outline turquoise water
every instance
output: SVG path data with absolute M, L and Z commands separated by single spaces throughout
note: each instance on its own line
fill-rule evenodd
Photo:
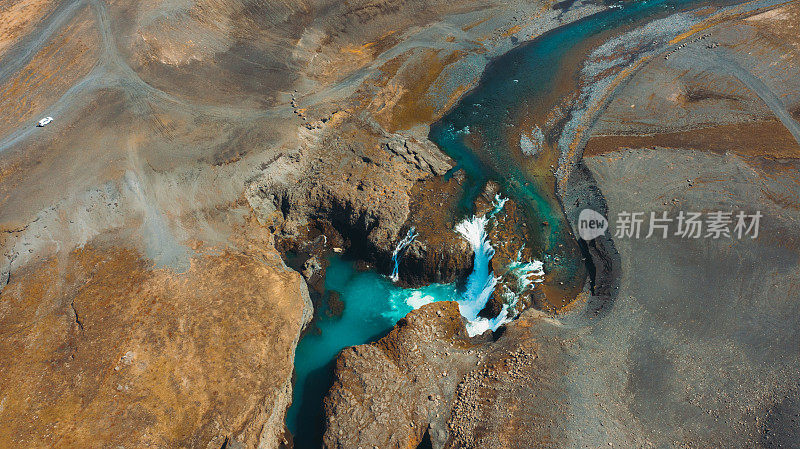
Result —
M 542 192 L 542 173 L 529 173 L 520 162 L 525 159 L 514 142 L 509 142 L 509 136 L 519 136 L 508 129 L 519 126 L 523 117 L 540 116 L 558 105 L 562 99 L 558 94 L 559 84 L 574 84 L 578 79 L 581 45 L 603 33 L 623 28 L 700 3 L 696 0 L 650 0 L 625 3 L 623 7 L 611 9 L 553 30 L 498 57 L 487 66 L 476 89 L 467 94 L 440 120 L 431 126 L 429 138 L 456 161 L 458 169 L 463 169 L 468 176 L 468 186 L 461 201 L 462 207 L 468 210 L 488 179 L 498 182 L 505 193 L 521 207 L 529 223 L 537 224 L 546 221 L 547 227 L 534 226 L 543 231 L 527 244 L 537 250 L 537 255 L 550 261 L 548 272 L 567 285 L 582 285 L 586 275 L 583 257 L 560 206 L 552 192 Z
M 534 174 L 526 172 L 507 143 L 505 132 L 526 109 L 546 109 L 559 101 L 551 96 L 559 76 L 577 76 L 580 66 L 576 58 L 575 67 L 564 67 L 581 43 L 611 29 L 619 28 L 681 8 L 702 3 L 695 0 L 652 0 L 627 4 L 622 8 L 609 10 L 557 29 L 515 49 L 493 61 L 487 68 L 477 88 L 466 96 L 441 120 L 431 127 L 430 138 L 455 160 L 469 177 L 461 207 L 466 211 L 471 210 L 473 200 L 487 180 L 496 180 L 524 211 L 529 222 L 549 221 L 550 225 L 535 243 L 542 254 L 556 255 L 568 281 L 581 282 L 585 273 L 580 254 L 559 205 L 540 191 Z M 345 307 L 341 315 L 333 315 L 326 303 L 315 312 L 315 326 L 301 341 L 297 349 L 295 362 L 296 378 L 294 401 L 288 412 L 287 424 L 295 439 L 297 449 L 320 448 L 323 428 L 322 401 L 332 382 L 333 363 L 338 352 L 346 347 L 374 341 L 382 336 L 401 318 L 415 307 L 434 300 L 454 300 L 462 298 L 452 285 L 435 285 L 415 290 L 405 290 L 395 286 L 385 277 L 372 272 L 358 272 L 350 262 L 335 257 L 328 268 L 325 285 L 328 292 L 338 292 Z M 482 144 L 476 147 L 465 137 L 473 133 L 480 134 Z
M 331 259 L 325 279 L 326 290 L 338 293 L 345 306 L 340 316 L 331 316 L 329 305 L 324 303 L 317 313 L 316 329 L 311 329 L 299 343 L 296 353 L 295 366 L 296 378 L 294 401 L 288 412 L 287 423 L 294 436 L 296 448 L 321 448 L 323 414 L 322 401 L 332 382 L 333 363 L 338 352 L 346 347 L 361 344 L 379 339 L 400 319 L 413 309 L 409 303 L 418 307 L 434 300 L 455 300 L 457 296 L 454 286 L 436 284 L 419 289 L 405 289 L 394 286 L 388 278 L 371 271 L 361 273 L 355 269 L 353 263 L 337 257 Z

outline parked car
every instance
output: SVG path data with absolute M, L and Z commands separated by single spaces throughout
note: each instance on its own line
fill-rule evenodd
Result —
M 49 116 L 45 117 L 38 121 L 37 126 L 38 127 L 43 127 L 53 121 L 53 118 Z

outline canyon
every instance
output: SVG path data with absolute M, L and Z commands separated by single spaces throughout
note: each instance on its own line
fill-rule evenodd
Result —
M 388 277 L 397 265 L 397 287 L 412 291 L 432 283 L 462 288 L 471 273 L 502 276 L 483 314 L 498 316 L 516 284 L 511 263 L 542 261 L 544 274 L 509 310 L 514 321 L 475 336 L 459 305 L 449 300 L 422 305 L 361 344 L 347 345 L 330 364 L 331 386 L 320 400 L 322 421 L 317 444 L 330 448 L 653 447 L 796 447 L 800 366 L 798 355 L 798 199 L 800 7 L 794 2 L 607 4 L 596 2 L 459 2 L 203 0 L 169 1 L 0 1 L 0 248 L 0 445 L 12 447 L 196 447 L 205 449 L 303 447 L 285 424 L 297 380 L 295 359 L 301 339 L 323 328 L 322 311 L 336 318 L 350 303 L 326 284 L 327 269 L 346 259 L 359 271 Z M 607 216 L 613 227 L 623 211 L 744 210 L 764 213 L 760 237 L 746 240 L 628 239 L 607 235 L 586 243 L 576 238 L 577 215 L 587 206 Z M 500 197 L 507 201 L 485 229 L 494 255 L 485 263 L 456 229 L 471 217 L 488 215 Z M 505 119 L 449 128 L 486 92 L 478 107 L 504 114 Z M 530 66 L 550 77 L 547 89 L 524 84 Z M 540 48 L 553 53 L 553 65 L 545 64 Z M 34 124 L 45 115 L 55 120 L 43 128 Z M 395 252 L 413 227 L 414 239 Z

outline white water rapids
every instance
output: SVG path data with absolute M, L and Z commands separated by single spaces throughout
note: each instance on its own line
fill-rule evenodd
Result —
M 401 301 L 412 308 L 416 309 L 432 302 L 444 300 L 454 300 L 458 302 L 461 315 L 467 320 L 467 331 L 470 336 L 479 335 L 488 330 L 496 330 L 502 325 L 513 320 L 512 310 L 517 298 L 513 295 L 509 295 L 499 314 L 493 318 L 480 317 L 479 313 L 485 308 L 499 280 L 490 269 L 490 262 L 495 252 L 488 238 L 487 227 L 496 214 L 501 211 L 506 199 L 497 195 L 494 209 L 484 216 L 474 216 L 461 222 L 455 227 L 455 231 L 468 241 L 474 253 L 473 271 L 467 278 L 466 286 L 463 292 L 457 292 L 453 289 L 444 289 L 439 286 L 424 287 L 420 289 L 406 290 L 401 297 L 394 296 L 391 301 Z M 508 267 L 508 274 L 517 278 L 518 292 L 523 292 L 542 280 L 544 274 L 542 261 L 523 262 L 519 259 Z M 399 254 L 417 237 L 413 227 L 398 244 L 393 254 L 394 270 L 389 279 L 396 282 Z
M 406 235 L 396 246 L 393 252 L 392 256 L 393 266 L 393 270 L 390 276 L 391 282 L 397 282 L 399 279 L 399 257 L 402 251 L 407 247 L 413 242 L 417 235 L 414 227 L 412 226 L 408 231 Z

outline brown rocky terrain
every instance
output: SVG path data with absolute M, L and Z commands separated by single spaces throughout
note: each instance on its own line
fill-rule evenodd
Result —
M 797 39 L 786 35 L 787 30 L 796 29 L 799 16 L 794 5 L 758 14 L 721 26 L 705 29 L 699 40 L 690 37 L 666 57 L 657 57 L 647 62 L 617 94 L 599 119 L 586 146 L 585 155 L 590 156 L 625 148 L 668 147 L 737 154 L 745 158 L 760 157 L 790 158 L 798 156 L 800 127 L 792 112 L 800 100 L 800 89 L 795 76 L 797 61 Z M 771 62 L 765 65 L 761 58 Z
M 375 263 L 385 272 L 390 271 L 391 254 L 404 226 L 417 225 L 417 218 L 411 218 L 411 195 L 416 183 L 420 183 L 434 175 L 443 175 L 451 166 L 446 158 L 428 141 L 424 144 L 414 139 L 385 134 L 381 129 L 340 111 L 330 120 L 310 127 L 308 139 L 313 139 L 321 157 L 310 161 L 297 160 L 266 167 L 248 190 L 248 200 L 262 223 L 272 228 L 284 239 L 308 240 L 304 227 L 310 226 L 332 231 L 345 238 L 344 245 L 359 258 Z M 471 250 L 453 234 L 446 242 L 439 243 L 436 249 L 449 244 L 452 250 L 430 251 L 429 256 L 432 260 L 439 257 L 455 257 L 457 262 L 436 268 L 437 262 L 423 262 L 434 266 L 402 271 L 416 275 L 416 284 L 434 281 L 450 282 L 457 276 L 468 273 L 471 266 Z M 449 229 L 453 226 L 442 222 L 440 227 L 432 229 L 440 234 L 442 229 Z M 458 194 L 454 190 L 447 200 L 451 201 Z M 419 239 L 427 244 L 433 243 L 428 239 Z
M 418 236 L 405 251 L 400 260 L 399 271 L 402 275 L 402 280 L 406 285 L 417 286 L 431 281 L 447 283 L 461 279 L 464 274 L 472 271 L 473 263 L 473 255 L 468 243 L 460 238 L 454 239 L 450 233 L 441 232 L 442 229 L 453 229 L 458 221 L 463 218 L 454 199 L 458 198 L 463 187 L 462 171 L 445 181 L 443 177 L 431 177 L 422 182 L 416 183 L 411 193 L 411 201 L 409 211 L 409 218 Z
M 412 375 L 443 369 L 436 346 L 418 324 L 402 324 L 380 342 L 343 353 L 336 366 L 339 381 L 329 395 L 328 447 L 366 447 L 379 440 L 378 447 L 662 447 L 798 448 L 797 403 L 800 368 L 797 351 L 798 244 L 796 159 L 800 124 L 796 117 L 798 86 L 797 45 L 798 7 L 794 2 L 772 9 L 704 10 L 699 24 L 680 16 L 667 18 L 648 33 L 635 30 L 591 54 L 583 74 L 582 93 L 571 98 L 579 104 L 562 138 L 563 164 L 558 187 L 568 215 L 588 206 L 603 212 L 615 227 L 622 211 L 662 212 L 731 210 L 764 213 L 757 239 L 603 238 L 589 243 L 599 278 L 609 281 L 555 316 L 543 317 L 530 310 L 489 339 L 473 342 L 478 358 L 513 341 L 522 343 L 522 357 L 506 363 L 521 377 L 486 368 L 464 371 L 464 354 L 449 348 L 458 372 L 446 385 L 458 385 L 449 400 L 417 417 L 402 408 L 380 422 L 408 440 L 384 442 L 371 413 L 386 404 L 424 404 L 425 395 L 414 386 Z M 418 335 L 397 349 L 398 335 Z M 447 427 L 425 418 L 432 414 L 449 421 Z M 664 46 L 653 49 L 658 34 L 664 32 Z M 379 404 L 373 402 L 385 389 L 392 392 Z M 354 416 L 335 411 L 346 409 L 364 411 Z M 610 69 L 609 60 L 626 62 Z M 377 392 L 362 395 L 361 386 Z M 421 310 L 406 321 L 424 316 Z
M 450 230 L 458 218 L 459 176 L 441 177 L 453 164 L 427 138 L 428 127 L 474 85 L 488 60 L 554 27 L 603 9 L 591 3 L 470 1 L 460 2 L 202 0 L 185 2 L 106 0 L 36 2 L 0 0 L 0 329 L 0 447 L 54 447 L 275 448 L 290 442 L 283 421 L 291 397 L 294 348 L 311 314 L 308 287 L 319 294 L 325 262 L 313 258 L 338 247 L 388 273 L 391 250 L 412 225 L 421 233 L 402 260 L 401 281 L 407 285 L 455 280 L 471 269 L 470 248 Z M 580 123 L 567 130 L 557 189 L 569 215 L 577 198 L 600 198 L 609 217 L 625 209 L 759 208 L 766 213 L 762 238 L 734 248 L 725 242 L 597 240 L 590 249 L 601 279 L 612 279 L 581 296 L 571 312 L 547 317 L 531 309 L 496 334 L 469 339 L 453 303 L 432 304 L 408 315 L 384 340 L 344 351 L 337 362 L 337 383 L 328 398 L 326 444 L 330 447 L 692 447 L 794 447 L 797 438 L 797 206 L 798 77 L 797 4 L 754 13 L 707 10 L 668 22 L 664 48 L 650 49 L 649 34 L 624 36 L 637 48 L 605 48 L 589 57 L 590 63 L 626 62 L 585 76 L 569 100 L 587 103 L 571 116 Z M 521 235 L 512 205 L 498 230 Z M 301 249 L 301 259 L 290 270 L 280 256 L 289 249 Z M 510 260 L 521 247 L 511 243 L 498 249 L 498 260 Z M 566 305 L 537 297 L 533 304 L 552 311 Z M 49 115 L 56 119 L 45 128 L 34 128 L 36 119 Z
M 530 331 L 530 315 L 520 319 L 494 342 L 488 335 L 469 339 L 456 303 L 443 302 L 427 305 L 408 314 L 388 335 L 377 342 L 344 350 L 337 360 L 336 373 L 337 380 L 326 400 L 326 411 L 329 419 L 324 444 L 332 448 L 368 447 L 394 448 L 437 447 L 455 448 L 466 447 L 498 448 L 503 447 L 549 447 L 550 430 L 561 418 L 556 410 L 544 410 L 536 400 L 542 392 L 554 391 L 560 384 L 563 366 L 558 365 L 559 345 L 539 340 Z
M 66 0 L 49 2 L 0 1 L 0 297 L 0 331 L 3 335 L 0 447 L 279 447 L 286 439 L 283 417 L 291 395 L 291 367 L 295 344 L 310 315 L 307 287 L 280 259 L 279 250 L 307 245 L 303 238 L 324 235 L 321 252 L 340 246 L 388 271 L 388 258 L 399 235 L 413 225 L 422 190 L 452 165 L 426 138 L 427 126 L 474 84 L 488 59 L 564 20 L 573 20 L 600 8 L 587 4 L 566 12 L 550 9 L 550 2 L 279 2 L 256 0 L 168 2 L 147 1 Z M 451 232 L 439 239 L 435 225 L 418 242 L 419 268 L 406 267 L 407 284 L 454 279 L 472 267 L 468 248 Z M 312 290 L 321 286 L 316 264 L 301 262 Z M 46 128 L 33 126 L 44 115 L 55 118 Z
M 284 438 L 283 416 L 291 397 L 292 359 L 303 326 L 310 320 L 312 312 L 306 286 L 300 276 L 284 267 L 282 261 L 260 247 L 269 243 L 260 240 L 249 245 L 249 254 L 220 248 L 199 248 L 183 274 L 157 268 L 134 248 L 126 249 L 114 245 L 116 235 L 103 235 L 64 255 L 46 259 L 16 271 L 3 291 L 1 330 L 3 361 L 0 365 L 2 400 L 0 440 L 4 446 L 51 447 L 123 447 L 135 442 L 137 446 L 174 447 L 277 446 Z

